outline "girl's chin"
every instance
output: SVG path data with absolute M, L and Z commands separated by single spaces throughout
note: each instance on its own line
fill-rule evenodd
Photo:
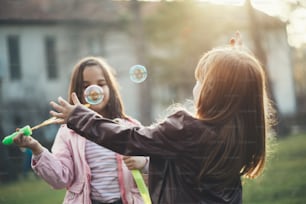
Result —
M 98 105 L 90 105 L 90 109 L 99 113 L 101 113 L 103 110 L 104 106 L 101 106 L 101 104 L 96 104 Z

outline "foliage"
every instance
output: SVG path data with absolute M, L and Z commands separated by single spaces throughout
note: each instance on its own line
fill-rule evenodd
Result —
M 174 93 L 182 93 L 177 95 L 171 100 L 178 101 L 189 97 L 195 81 L 194 76 L 194 71 L 198 61 L 205 52 L 215 46 L 214 43 L 227 33 L 231 33 L 228 38 L 237 30 L 237 24 L 229 19 L 228 16 L 222 15 L 222 11 L 230 15 L 232 10 L 224 6 L 223 10 L 213 5 L 205 3 L 198 3 L 194 1 L 185 1 L 181 2 L 160 2 L 156 12 L 146 17 L 144 21 L 146 38 L 150 43 L 149 47 L 150 53 L 149 65 L 154 73 L 155 84 L 165 85 Z M 225 40 L 222 44 L 226 44 Z

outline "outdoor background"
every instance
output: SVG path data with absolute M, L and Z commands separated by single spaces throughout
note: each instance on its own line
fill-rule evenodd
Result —
M 66 98 L 71 71 L 78 60 L 90 55 L 104 57 L 116 72 L 127 114 L 147 125 L 165 116 L 169 105 L 177 103 L 190 105 L 192 98 L 192 89 L 195 83 L 194 70 L 199 59 L 207 50 L 227 44 L 236 31 L 241 31 L 244 45 L 259 58 L 268 76 L 269 93 L 274 102 L 277 113 L 277 124 L 274 128 L 273 140 L 266 170 L 261 177 L 253 181 L 244 180 L 244 203 L 304 203 L 306 196 L 306 79 L 306 0 L 224 0 L 154 1 L 68 0 L 64 1 L 50 0 L 0 0 L 0 139 L 14 132 L 16 128 L 27 125 L 34 126 L 49 118 L 49 100 L 55 100 L 59 96 Z M 61 203 L 65 190 L 54 190 L 39 178 L 34 175 L 29 165 L 31 152 L 14 146 L 5 146 L 0 143 L 0 204 L 48 204 Z M 33 136 L 49 149 L 51 148 L 58 126 L 50 125 L 33 132 Z M 129 71 L 132 66 L 139 64 L 145 66 L 148 73 L 147 79 L 141 83 L 135 83 L 130 79 Z

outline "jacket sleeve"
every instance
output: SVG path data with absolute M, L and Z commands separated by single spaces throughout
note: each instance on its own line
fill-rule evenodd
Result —
M 123 126 L 111 120 L 105 118 L 91 110 L 81 106 L 77 106 L 71 114 L 67 122 L 68 127 L 72 129 L 82 136 L 98 144 L 124 155 L 145 156 L 176 156 L 185 149 L 184 142 L 185 129 L 184 128 L 184 120 L 185 114 L 181 111 L 170 116 L 164 121 L 149 127 L 129 127 Z
M 73 163 L 70 151 L 70 148 L 67 141 L 62 138 L 67 136 L 67 134 L 70 129 L 61 127 L 58 132 L 55 139 L 52 149 L 52 153 L 45 148 L 41 155 L 36 159 L 38 160 L 33 159 L 32 163 L 32 167 L 36 174 L 38 175 L 54 188 L 59 189 L 69 187 L 71 182 L 73 181 L 74 176 Z

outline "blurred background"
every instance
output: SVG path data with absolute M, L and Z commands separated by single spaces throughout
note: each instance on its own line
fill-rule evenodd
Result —
M 269 94 L 274 101 L 278 114 L 278 124 L 275 128 L 277 138 L 284 147 L 284 152 L 297 151 L 289 160 L 295 159 L 305 166 L 298 166 L 305 171 L 306 157 L 306 133 L 306 40 L 306 0 L 191 0 L 187 1 L 87 0 L 0 0 L 0 136 L 1 140 L 17 128 L 27 125 L 33 126 L 49 118 L 49 101 L 61 96 L 67 98 L 68 85 L 74 64 L 80 59 L 87 56 L 102 56 L 115 69 L 127 114 L 139 120 L 146 126 L 162 116 L 168 106 L 174 103 L 183 103 L 192 98 L 192 89 L 195 83 L 194 70 L 199 59 L 209 49 L 227 44 L 237 30 L 241 32 L 244 44 L 259 58 L 268 76 Z M 0 144 L 0 203 L 20 203 L 16 201 L 9 202 L 9 192 L 24 198 L 23 189 L 16 190 L 14 187 L 33 182 L 41 182 L 38 178 L 25 180 L 29 173 L 33 176 L 29 165 L 30 151 L 22 150 L 13 145 L 8 147 Z M 33 136 L 47 147 L 51 147 L 58 128 L 55 124 L 34 131 Z M 143 83 L 135 83 L 130 80 L 129 70 L 135 63 L 147 67 L 148 77 Z M 306 182 L 302 182 L 293 191 L 290 186 L 286 192 L 293 197 L 305 197 Z M 59 202 L 50 201 L 49 203 L 60 203 L 65 191 L 59 191 Z M 40 201 L 24 201 L 21 203 L 44 203 Z M 295 135 L 299 135 L 297 141 L 289 139 Z M 53 194 L 46 184 L 38 184 L 49 190 Z M 288 144 L 292 144 L 292 148 L 287 150 Z M 2 189 L 11 189 L 8 193 Z M 290 203 L 299 203 L 292 199 Z M 287 172 L 289 176 L 293 172 Z M 299 144 L 301 149 L 297 150 Z

